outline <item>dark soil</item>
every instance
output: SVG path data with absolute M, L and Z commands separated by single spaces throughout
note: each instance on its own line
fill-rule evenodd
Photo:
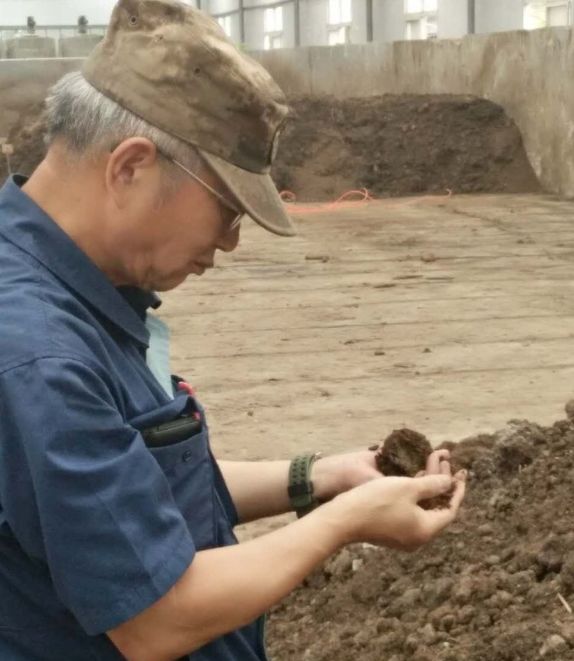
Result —
M 419 472 L 425 469 L 427 457 L 432 451 L 432 446 L 426 437 L 418 432 L 405 428 L 393 431 L 385 440 L 382 446 L 375 456 L 378 469 L 385 475 L 414 477 Z
M 426 468 L 427 459 L 432 452 L 432 447 L 429 441 L 423 434 L 407 428 L 401 428 L 392 432 L 384 441 L 382 445 L 376 452 L 375 457 L 376 465 L 380 472 L 387 476 L 399 476 L 414 477 Z M 440 509 L 449 507 L 454 488 L 453 490 L 431 499 L 420 502 L 420 506 L 426 509 Z M 458 466 L 453 466 L 453 470 L 458 470 Z
M 518 193 L 540 191 L 540 186 L 527 159 L 518 129 L 501 107 L 487 100 L 466 96 L 387 95 L 341 100 L 330 97 L 304 97 L 291 99 L 292 116 L 282 135 L 277 159 L 272 172 L 279 189 L 293 191 L 299 201 L 332 200 L 351 189 L 366 188 L 376 196 L 399 196 L 427 193 L 445 193 L 448 189 L 455 193 Z
M 44 123 L 42 118 L 43 104 L 33 107 L 21 117 L 19 122 L 12 128 L 8 135 L 8 142 L 14 146 L 14 153 L 11 157 L 10 162 L 12 172 L 30 175 L 43 158 L 45 153 L 45 147 L 43 139 L 44 133 Z M 0 186 L 8 174 L 7 162 L 0 153 Z
M 351 661 L 528 661 L 536 659 L 574 660 L 574 616 L 566 608 L 574 605 L 574 424 L 566 419 L 547 429 L 526 421 L 512 421 L 506 429 L 494 435 L 483 435 L 450 447 L 455 462 L 469 470 L 469 490 L 459 519 L 440 538 L 412 555 L 359 544 L 342 550 L 271 613 L 267 636 L 272 661 Z
M 471 97 L 387 95 L 375 97 L 338 100 L 328 97 L 306 97 L 291 99 L 292 115 L 282 136 L 278 156 L 272 172 L 279 190 L 291 190 L 299 200 L 332 200 L 351 189 L 366 188 L 375 196 L 396 196 L 427 193 L 445 193 L 448 189 L 455 193 L 539 192 L 540 186 L 526 157 L 519 131 L 500 106 L 485 100 Z M 40 106 L 30 109 L 10 132 L 9 140 L 16 150 L 12 160 L 12 171 L 30 175 L 45 153 Z M 0 157 L 0 183 L 7 174 L 5 161 Z

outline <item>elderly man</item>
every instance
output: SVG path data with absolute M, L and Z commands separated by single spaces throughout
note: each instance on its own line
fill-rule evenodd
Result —
M 252 661 L 265 659 L 262 615 L 330 555 L 347 543 L 362 541 L 410 550 L 430 540 L 455 517 L 464 492 L 464 475 L 451 476 L 446 452 L 430 455 L 426 476 L 411 479 L 381 477 L 368 450 L 330 457 L 304 456 L 288 461 L 253 463 L 217 462 L 211 454 L 204 412 L 187 383 L 167 371 L 167 330 L 148 310 L 160 305 L 155 291 L 166 291 L 213 266 L 216 250 L 231 251 L 238 245 L 241 218 L 248 217 L 278 235 L 293 235 L 293 228 L 268 175 L 286 110 L 281 92 L 262 68 L 236 50 L 209 16 L 171 0 L 119 0 L 106 38 L 78 73 L 69 74 L 53 88 L 47 101 L 48 154 L 29 180 L 15 175 L 0 191 L 0 308 L 3 314 L 0 347 L 0 659 L 13 660 L 85 661 L 89 659 Z M 235 544 L 234 524 L 293 510 L 301 516 L 281 529 L 244 544 Z M 455 486 L 449 509 L 426 511 L 416 503 Z

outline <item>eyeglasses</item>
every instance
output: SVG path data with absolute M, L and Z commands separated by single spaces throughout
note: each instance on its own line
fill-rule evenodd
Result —
M 240 210 L 237 206 L 208 184 L 177 160 L 172 158 L 168 159 L 185 172 L 209 191 L 228 209 L 232 211 L 236 214 L 235 218 L 229 223 L 228 231 L 232 232 L 240 226 L 242 218 L 245 214 L 245 212 Z

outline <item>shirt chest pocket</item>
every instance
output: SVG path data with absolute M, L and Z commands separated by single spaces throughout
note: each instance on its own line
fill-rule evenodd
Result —
M 149 450 L 166 476 L 176 503 L 186 521 L 198 550 L 217 546 L 214 470 L 209 449 L 209 436 L 202 410 L 194 399 L 186 396 L 177 398 L 168 404 L 130 421 L 132 425 L 142 433 Z M 196 415 L 200 418 L 196 422 Z M 184 424 L 178 425 L 181 420 Z

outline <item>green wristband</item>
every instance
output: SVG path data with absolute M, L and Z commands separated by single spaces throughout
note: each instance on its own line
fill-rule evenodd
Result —
M 314 488 L 313 483 L 310 479 L 312 464 L 322 456 L 319 452 L 314 454 L 298 455 L 291 462 L 289 469 L 288 493 L 291 506 L 299 518 L 310 512 L 320 504 L 314 494 Z

